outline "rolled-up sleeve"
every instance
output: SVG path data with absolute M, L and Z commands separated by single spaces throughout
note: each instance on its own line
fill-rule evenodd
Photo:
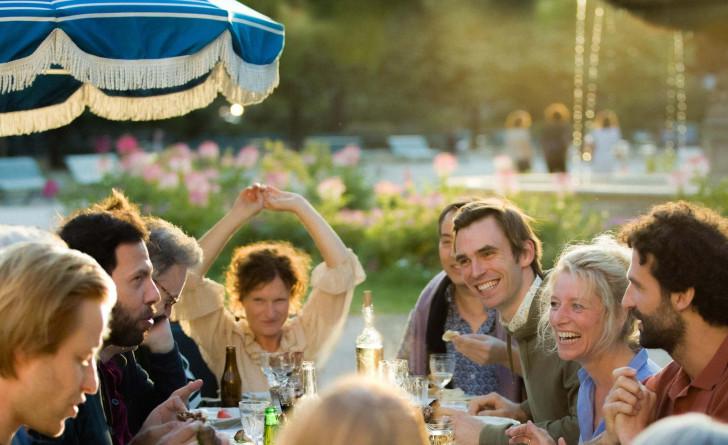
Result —
M 225 294 L 224 286 L 210 279 L 200 279 L 196 277 L 189 277 L 181 296 L 179 303 L 173 307 L 172 319 L 179 321 L 182 330 L 198 344 L 202 357 L 215 375 L 221 376 L 225 358 L 225 348 L 220 345 L 236 344 L 232 338 L 237 328 L 235 319 L 232 313 L 226 309 L 224 304 Z
M 349 311 L 355 287 L 365 280 L 366 275 L 357 257 L 353 252 L 349 251 L 347 258 L 344 262 L 332 268 L 323 263 L 319 264 L 313 271 L 311 279 L 312 290 L 307 301 L 303 307 L 300 322 L 306 338 L 306 347 L 305 356 L 309 359 L 315 360 L 319 366 L 323 365 L 339 337 Z

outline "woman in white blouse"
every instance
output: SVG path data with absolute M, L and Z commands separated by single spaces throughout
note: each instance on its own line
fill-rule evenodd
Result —
M 219 378 L 223 372 L 226 345 L 236 345 L 238 366 L 242 379 L 244 391 L 263 391 L 268 389 L 268 382 L 260 367 L 261 354 L 266 352 L 287 351 L 302 352 L 304 360 L 312 360 L 321 365 L 337 340 L 349 309 L 355 286 L 363 281 L 365 276 L 357 257 L 349 250 L 322 216 L 300 195 L 257 184 L 242 190 L 229 212 L 199 241 L 204 254 L 203 263 L 188 274 L 187 281 L 173 313 L 186 333 L 196 341 L 207 364 Z M 257 243 L 236 249 L 227 273 L 225 286 L 204 277 L 234 232 L 263 209 L 294 214 L 310 234 L 324 261 L 313 270 L 310 281 L 312 290 L 305 304 L 300 307 L 308 287 L 309 255 L 286 242 L 270 241 Z M 226 290 L 230 308 L 225 306 Z

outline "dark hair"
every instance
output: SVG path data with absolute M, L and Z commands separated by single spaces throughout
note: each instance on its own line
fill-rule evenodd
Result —
M 457 201 L 451 203 L 444 207 L 440 213 L 438 219 L 438 235 L 441 235 L 442 225 L 446 217 L 450 212 L 455 211 L 459 209 L 465 205 L 476 200 L 476 198 L 464 198 L 464 199 Z
M 131 205 L 122 193 L 114 189 L 109 197 L 98 203 L 72 214 L 60 228 L 58 234 L 71 248 L 86 253 L 95 259 L 107 273 L 111 274 L 116 266 L 116 250 L 119 245 L 146 242 L 148 238 L 148 232 L 135 206 Z
M 233 296 L 230 302 L 232 307 L 238 310 L 242 310 L 242 301 L 249 293 L 257 288 L 271 282 L 278 276 L 290 290 L 290 306 L 289 313 L 295 313 L 299 309 L 308 285 L 308 277 L 311 261 L 310 256 L 305 252 L 284 241 L 262 241 L 237 248 L 233 254 L 233 258 L 228 268 L 226 276 L 226 287 L 229 295 Z
M 460 208 L 454 218 L 454 233 L 456 238 L 459 230 L 487 217 L 493 217 L 508 239 L 514 258 L 518 259 L 523 252 L 523 244 L 530 241 L 534 244 L 534 258 L 531 264 L 532 269 L 536 275 L 543 276 L 541 264 L 542 249 L 541 242 L 529 224 L 534 221 L 508 200 L 500 198 L 485 198 L 467 204 Z
M 650 212 L 625 225 L 619 235 L 620 239 L 638 252 L 640 264 L 644 264 L 652 257 L 651 273 L 657 280 L 664 295 L 674 292 L 682 292 L 692 287 L 696 291 L 692 303 L 702 318 L 711 325 L 728 326 L 728 292 L 725 288 L 724 278 L 728 261 L 728 220 L 712 210 L 692 203 L 679 201 L 654 206 Z

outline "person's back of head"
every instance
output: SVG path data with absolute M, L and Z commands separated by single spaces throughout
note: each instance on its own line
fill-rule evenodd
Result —
M 15 377 L 15 355 L 19 351 L 28 356 L 55 353 L 59 346 L 79 326 L 78 311 L 80 303 L 86 300 L 101 301 L 110 309 L 116 301 L 116 289 L 111 279 L 89 255 L 58 245 L 41 242 L 27 242 L 13 245 L 0 251 L 0 339 L 0 377 Z
M 116 248 L 122 244 L 133 244 L 148 241 L 148 232 L 137 208 L 129 204 L 128 199 L 114 189 L 111 196 L 105 200 L 72 214 L 59 229 L 58 234 L 63 241 L 71 248 L 89 254 L 110 274 L 116 268 Z
M 301 405 L 281 433 L 277 444 L 282 445 L 318 445 L 324 443 L 328 445 L 427 445 L 428 440 L 420 410 L 411 405 L 394 387 L 359 376 L 353 376 L 342 379 L 322 394 L 321 398 Z
M 197 242 L 194 238 L 186 234 L 178 227 L 165 220 L 154 217 L 144 217 L 144 221 L 149 232 L 149 238 L 147 244 L 149 255 L 154 268 L 154 273 L 155 277 L 159 276 L 175 265 L 179 265 L 189 268 L 197 266 L 202 260 L 202 251 Z
M 29 226 L 13 225 L 8 225 L 0 224 L 0 249 L 22 242 L 45 242 L 65 246 L 64 242 L 54 234 L 38 228 Z
M 494 219 L 508 240 L 513 254 L 517 260 L 523 252 L 525 242 L 532 242 L 534 250 L 534 257 L 530 267 L 537 276 L 543 276 L 541 263 L 542 249 L 541 241 L 535 233 L 531 226 L 533 220 L 520 209 L 509 201 L 501 198 L 486 198 L 466 204 L 458 210 L 454 218 L 454 237 L 457 238 L 458 231 L 465 228 L 478 221 L 490 217 Z
M 728 220 L 716 212 L 700 205 L 683 201 L 664 203 L 653 207 L 649 214 L 640 217 L 625 225 L 622 229 L 619 236 L 622 241 L 637 251 L 640 264 L 644 265 L 651 259 L 651 272 L 658 282 L 664 295 L 676 292 L 682 292 L 692 288 L 696 291 L 691 304 L 706 322 L 715 326 L 728 326 L 728 295 L 725 291 L 724 280 L 726 264 L 728 264 Z
M 723 445 L 728 443 L 728 425 L 719 422 L 706 415 L 697 413 L 690 413 L 681 415 L 666 417 L 652 424 L 635 438 L 632 445 L 675 444 L 706 445 Z

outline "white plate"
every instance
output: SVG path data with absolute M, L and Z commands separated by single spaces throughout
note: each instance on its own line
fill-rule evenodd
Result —
M 514 419 L 504 417 L 490 416 L 473 416 L 477 419 L 486 424 L 493 425 L 501 425 L 505 426 L 518 425 L 521 423 Z
M 230 426 L 240 425 L 240 412 L 238 407 L 228 407 L 224 408 L 214 407 L 203 407 L 192 410 L 195 412 L 202 412 L 205 416 L 209 424 L 215 428 L 226 428 Z M 223 410 L 229 414 L 229 417 L 218 418 L 220 410 Z

